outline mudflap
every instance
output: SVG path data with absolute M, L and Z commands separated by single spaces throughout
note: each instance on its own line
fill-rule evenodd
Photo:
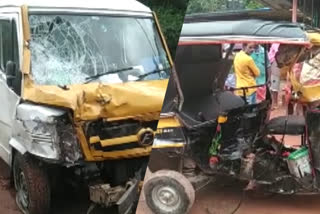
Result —
M 90 199 L 93 203 L 93 204 L 89 209 L 87 213 L 88 214 L 94 209 L 94 207 L 98 205 L 104 207 L 108 207 L 115 206 L 119 214 L 129 214 L 133 211 L 139 192 L 139 184 L 138 180 L 134 179 L 129 181 L 123 186 L 118 186 L 112 187 L 108 184 L 99 184 L 89 187 Z

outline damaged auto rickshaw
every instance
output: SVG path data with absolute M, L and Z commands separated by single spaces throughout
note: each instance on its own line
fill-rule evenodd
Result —
M 310 45 L 308 37 L 298 25 L 292 23 L 268 21 L 260 19 L 250 20 L 222 20 L 184 23 L 182 30 L 175 60 L 177 75 L 173 74 L 170 79 L 148 167 L 151 173 L 144 183 L 144 193 L 148 207 L 155 213 L 187 213 L 191 208 L 195 198 L 195 190 L 200 188 L 213 178 L 221 175 L 249 182 L 253 181 L 264 191 L 283 194 L 306 193 L 320 193 L 320 157 L 319 153 L 320 125 L 320 111 L 315 108 L 307 112 L 307 117 L 283 116 L 270 119 L 271 105 L 270 87 L 266 87 L 266 99 L 256 104 L 247 104 L 246 100 L 232 93 L 237 90 L 241 90 L 245 93 L 248 88 L 236 88 L 226 89 L 225 82 L 233 63 L 230 57 L 234 44 L 245 43 L 255 43 L 265 46 L 265 59 L 267 59 L 267 46 L 274 43 L 281 43 L 276 58 L 279 68 L 288 67 L 290 73 L 295 63 L 301 61 L 303 55 L 308 52 Z M 301 144 L 296 147 L 285 145 L 282 139 L 278 140 L 272 135 L 301 135 Z M 267 74 L 265 84 L 254 86 L 259 87 L 268 86 L 269 79 Z M 225 53 L 225 44 L 230 44 Z
M 12 176 L 17 193 L 16 200 L 21 211 L 26 214 L 45 214 L 49 212 L 51 196 L 56 189 L 63 188 L 65 183 L 70 184 L 77 188 L 83 187 L 90 195 L 90 200 L 94 203 L 105 207 L 116 206 L 119 213 L 127 213 L 133 210 L 145 172 L 172 65 L 172 61 L 155 15 L 149 8 L 135 0 L 81 1 L 41 1 L 35 0 L 13 1 L 0 1 L 1 56 L 0 97 L 2 102 L 0 114 L 0 157 L 12 168 Z

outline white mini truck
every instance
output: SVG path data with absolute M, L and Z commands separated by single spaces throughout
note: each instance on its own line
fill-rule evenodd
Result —
M 1 0 L 0 5 L 0 98 L 2 103 L 0 113 L 0 156 L 10 167 L 17 194 L 16 201 L 22 212 L 26 214 L 45 214 L 50 212 L 51 195 L 55 190 L 60 188 L 66 183 L 73 183 L 75 187 L 83 187 L 89 192 L 91 201 L 104 207 L 117 206 L 119 213 L 128 213 L 134 207 L 145 172 L 170 73 L 172 69 L 172 61 L 155 15 L 149 8 L 134 0 L 108 0 L 102 1 L 68 0 L 64 1 L 48 0 Z

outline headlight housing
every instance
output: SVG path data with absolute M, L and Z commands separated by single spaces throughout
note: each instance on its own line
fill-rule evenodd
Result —
M 13 137 L 15 138 L 25 146 L 28 152 L 36 156 L 46 159 L 58 161 L 61 161 L 67 164 L 72 164 L 83 157 L 80 148 L 74 129 L 66 111 L 58 109 L 37 105 L 24 103 L 17 106 L 17 112 L 16 125 L 14 128 Z
M 19 120 L 18 123 L 22 124 L 23 128 L 18 129 L 19 135 L 24 137 L 19 139 L 19 142 L 22 142 L 30 153 L 39 157 L 46 158 L 44 159 L 59 160 L 60 158 L 60 148 L 58 142 L 58 136 L 55 123 L 49 123 L 45 121 L 35 120 Z

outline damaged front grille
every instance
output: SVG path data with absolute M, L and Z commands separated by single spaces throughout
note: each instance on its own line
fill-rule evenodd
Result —
M 102 120 L 97 120 L 99 121 L 95 121 L 88 124 L 86 134 L 88 136 L 99 136 L 101 140 L 102 139 L 107 139 L 125 136 L 136 134 L 141 126 L 139 122 L 137 121 L 114 122 L 106 122 Z
M 139 142 L 139 135 L 150 141 L 147 145 L 153 142 L 153 136 L 146 136 L 152 134 L 156 131 L 157 123 L 159 121 L 142 122 L 134 120 L 130 120 L 113 122 L 109 122 L 101 119 L 101 120 L 94 121 L 86 124 L 84 128 L 86 137 L 88 142 L 93 146 L 95 150 L 106 152 L 113 151 L 117 151 L 129 149 L 139 148 L 144 147 Z

